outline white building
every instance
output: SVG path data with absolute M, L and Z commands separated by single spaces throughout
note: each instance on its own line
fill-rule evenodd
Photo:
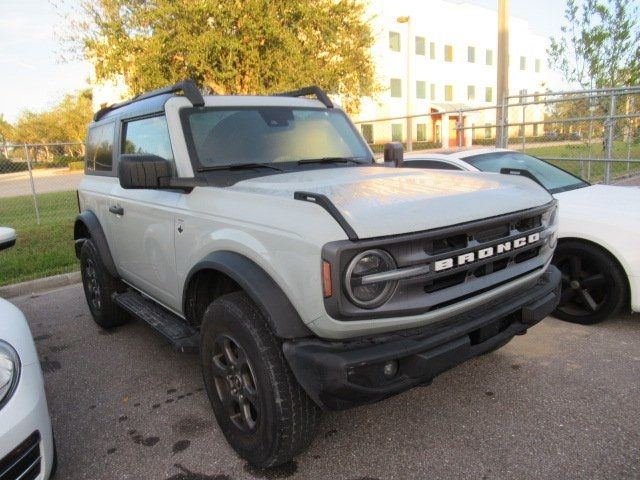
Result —
M 484 127 L 495 122 L 495 109 L 461 115 L 464 129 L 457 130 L 456 125 L 460 120 L 460 114 L 440 114 L 448 111 L 496 105 L 497 27 L 497 11 L 463 2 L 440 0 L 370 0 L 369 9 L 370 20 L 376 40 L 372 52 L 377 69 L 376 76 L 384 91 L 375 98 L 365 98 L 354 120 L 361 121 L 425 113 L 429 115 L 412 120 L 412 137 L 414 142 L 434 142 L 444 146 L 471 145 L 473 139 L 495 137 L 495 128 Z M 544 90 L 546 74 L 546 55 L 547 39 L 532 32 L 526 20 L 510 17 L 509 68 L 509 94 L 532 93 Z M 359 124 L 362 132 L 370 143 L 380 144 L 392 140 L 406 140 L 406 120 L 392 120 Z M 525 110 L 526 121 L 534 122 L 543 120 L 543 108 L 536 106 L 527 106 Z M 510 123 L 522 121 L 522 107 L 509 109 Z M 543 129 L 541 125 L 527 125 L 525 132 L 527 136 L 542 135 Z M 510 129 L 511 137 L 522 133 L 517 126 Z M 458 131 L 465 132 L 461 139 L 456 138 Z

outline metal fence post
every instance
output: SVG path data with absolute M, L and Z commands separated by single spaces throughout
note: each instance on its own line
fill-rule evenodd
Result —
M 522 149 L 523 153 L 525 151 L 526 137 L 526 124 L 525 126 L 526 118 L 526 105 L 523 105 L 522 110 L 522 133 L 521 138 L 522 136 Z
M 456 123 L 457 147 L 460 148 L 462 147 L 464 142 L 463 135 L 464 135 L 463 124 L 462 110 L 459 110 L 458 115 L 458 119 Z
M 24 149 L 29 173 L 30 183 L 34 204 L 37 225 L 41 224 L 40 220 L 40 216 L 38 204 L 35 187 L 30 157 L 29 156 L 28 148 L 27 144 L 24 144 Z
M 616 106 L 616 96 L 614 92 L 612 92 L 610 100 L 609 118 L 606 121 L 607 130 L 606 135 L 606 153 L 605 174 L 604 183 L 608 185 L 611 181 L 611 167 L 613 155 L 613 146 L 615 122 Z

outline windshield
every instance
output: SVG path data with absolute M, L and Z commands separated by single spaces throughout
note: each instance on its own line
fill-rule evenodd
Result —
M 190 109 L 185 111 L 183 118 L 185 130 L 191 143 L 191 151 L 203 168 L 228 166 L 246 163 L 258 164 L 265 163 L 297 162 L 301 160 L 332 160 L 347 159 L 370 163 L 371 155 L 366 145 L 341 111 L 333 110 L 278 107 L 266 108 L 211 108 L 203 110 Z
M 502 168 L 524 169 L 534 175 L 543 186 L 552 193 L 557 193 L 587 186 L 589 185 L 581 179 L 551 164 L 531 156 L 516 152 L 493 152 L 467 157 L 463 160 L 482 171 L 499 173 Z

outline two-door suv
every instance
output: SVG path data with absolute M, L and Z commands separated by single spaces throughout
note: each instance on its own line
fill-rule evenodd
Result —
M 180 349 L 199 351 L 206 390 L 222 431 L 233 448 L 253 465 L 267 468 L 287 461 L 310 445 L 321 409 L 342 409 L 377 401 L 432 380 L 438 374 L 476 356 L 498 348 L 548 315 L 557 306 L 560 274 L 550 263 L 556 241 L 556 201 L 530 179 L 494 174 L 392 168 L 401 163 L 401 145 L 387 145 L 385 164 L 375 164 L 373 154 L 346 115 L 316 86 L 272 96 L 203 96 L 192 81 L 185 81 L 98 111 L 88 131 L 85 174 L 78 193 L 80 212 L 75 224 L 75 243 L 88 305 L 97 324 L 108 329 L 135 317 L 148 322 Z

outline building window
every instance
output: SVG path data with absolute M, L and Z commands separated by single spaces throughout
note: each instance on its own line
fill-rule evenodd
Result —
M 535 71 L 536 73 L 540 73 L 541 69 L 541 60 L 539 59 L 535 59 Z
M 525 56 L 521 56 L 520 59 L 520 70 L 526 70 L 526 58 Z
M 444 95 L 445 101 L 453 101 L 453 86 L 451 85 L 445 85 L 444 90 Z
M 471 63 L 475 63 L 475 47 L 471 46 L 468 46 L 468 62 Z
M 493 50 L 489 49 L 487 49 L 486 52 L 485 62 L 487 66 L 489 66 L 493 65 Z
M 489 123 L 485 123 L 484 135 L 485 139 L 488 139 L 492 137 L 492 131 L 491 124 Z
M 430 58 L 431 60 L 435 60 L 436 58 L 436 47 L 434 42 L 430 42 L 429 46 L 430 50 Z
M 389 47 L 391 51 L 399 52 L 401 47 L 400 46 L 400 36 L 399 32 L 395 32 L 391 31 L 389 33 Z
M 390 93 L 391 97 L 398 98 L 402 97 L 402 94 L 401 79 L 393 78 L 391 79 L 390 80 Z
M 527 95 L 527 89 L 521 89 L 519 92 L 520 97 L 519 98 L 519 103 L 523 103 L 524 102 L 528 100 L 522 96 Z
M 416 140 L 419 142 L 425 142 L 427 137 L 426 132 L 426 124 L 424 123 L 421 123 L 417 124 L 416 136 Z
M 372 144 L 374 143 L 373 130 L 373 124 L 362 124 L 361 127 L 362 136 L 363 136 L 365 140 L 368 144 Z
M 426 82 L 424 81 L 416 81 L 416 98 L 419 99 L 426 99 Z
M 395 123 L 391 125 L 392 129 L 391 136 L 392 141 L 395 141 L 402 142 L 402 124 L 400 123 Z
M 415 39 L 415 54 L 418 55 L 425 55 L 426 53 L 426 49 L 425 44 L 426 46 L 425 38 L 416 36 Z
M 435 101 L 436 99 L 436 85 L 432 83 L 431 85 L 430 83 L 430 100 Z
M 486 87 L 485 92 L 485 101 L 488 102 L 493 102 L 493 88 L 491 87 Z
M 475 99 L 475 86 L 471 85 L 468 85 L 467 90 L 467 97 L 469 101 L 474 101 Z
M 539 135 L 539 124 L 533 124 L 533 136 L 536 137 Z
M 449 45 L 445 45 L 444 48 L 444 56 L 445 62 L 453 62 L 453 46 Z

